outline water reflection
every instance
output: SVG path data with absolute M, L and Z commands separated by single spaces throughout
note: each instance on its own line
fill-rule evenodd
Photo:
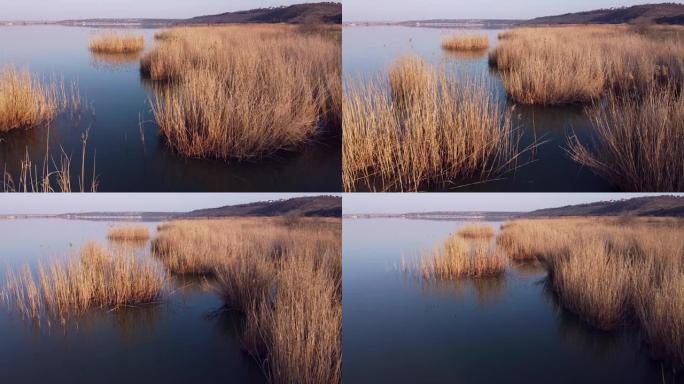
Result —
M 94 68 L 104 70 L 121 70 L 130 65 L 137 65 L 143 54 L 139 52 L 133 53 L 115 53 L 91 52 L 92 59 L 91 64 Z

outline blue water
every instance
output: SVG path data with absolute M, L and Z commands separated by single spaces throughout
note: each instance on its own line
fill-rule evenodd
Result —
M 343 374 L 346 382 L 359 383 L 391 382 L 396 383 L 439 383 L 452 382 L 475 383 L 661 383 L 661 366 L 649 358 L 648 352 L 633 331 L 607 333 L 595 331 L 558 306 L 554 297 L 545 286 L 546 273 L 542 268 L 533 266 L 511 266 L 503 278 L 474 281 L 466 280 L 427 286 L 412 278 L 407 278 L 397 267 L 403 258 L 412 258 L 439 245 L 464 222 L 394 219 L 343 220 Z M 667 383 L 682 379 L 681 375 L 675 378 L 663 367 Z M 497 228 L 501 223 L 490 223 Z
M 253 359 L 242 350 L 240 342 L 241 320 L 235 313 L 221 311 L 222 303 L 220 298 L 207 290 L 201 280 L 173 278 L 170 295 L 160 304 L 110 311 L 94 310 L 76 319 L 65 327 L 55 324 L 48 328 L 45 324 L 39 327 L 25 320 L 4 306 L 0 307 L 0 370 L 3 383 L 93 383 L 152 382 L 175 383 L 262 383 L 265 379 Z M 0 220 L 0 232 L 2 236 L 2 250 L 0 254 L 0 284 L 4 282 L 6 268 L 19 268 L 25 265 L 35 266 L 39 260 L 70 257 L 86 241 L 95 240 L 107 246 L 106 233 L 108 228 L 121 222 L 96 222 L 54 219 L 28 219 L 24 220 Z M 154 235 L 156 223 L 135 224 L 149 226 Z

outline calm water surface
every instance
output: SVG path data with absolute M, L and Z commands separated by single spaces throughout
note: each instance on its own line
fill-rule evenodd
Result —
M 454 282 L 437 286 L 423 286 L 414 279 L 408 278 L 397 268 L 403 258 L 411 258 L 438 245 L 464 222 L 389 219 L 343 220 L 343 351 L 344 361 L 343 374 L 346 382 L 359 383 L 391 382 L 396 383 L 641 383 L 680 382 L 684 379 L 681 372 L 677 377 L 652 359 L 634 331 L 608 333 L 595 331 L 558 306 L 554 297 L 545 287 L 546 273 L 539 267 L 512 266 L 502 279 Z M 490 223 L 497 228 L 500 223 Z
M 516 105 L 513 113 L 515 122 L 524 135 L 519 146 L 524 149 L 534 142 L 546 142 L 533 151 L 527 152 L 520 164 L 527 164 L 512 174 L 507 174 L 504 179 L 455 189 L 459 191 L 483 191 L 548 192 L 610 191 L 614 189 L 604 180 L 573 162 L 566 153 L 566 137 L 574 132 L 583 141 L 588 142 L 592 127 L 582 107 L 575 106 L 561 107 L 548 107 Z M 503 103 L 506 99 L 501 77 L 488 67 L 488 57 L 486 53 L 477 56 L 454 53 L 442 50 L 441 39 L 448 34 L 470 32 L 487 34 L 492 44 L 496 46 L 498 30 L 455 30 L 390 26 L 370 27 L 348 27 L 343 29 L 343 71 L 346 81 L 381 76 L 395 59 L 408 54 L 416 54 L 458 76 L 465 73 L 476 79 L 482 79 L 489 85 L 491 92 L 497 95 Z
M 18 178 L 18 168 L 27 151 L 32 159 L 41 166 L 47 147 L 51 156 L 59 161 L 60 147 L 73 158 L 72 172 L 74 179 L 80 174 L 81 136 L 89 128 L 86 168 L 89 180 L 93 161 L 100 181 L 99 191 L 126 192 L 169 191 L 271 191 L 341 191 L 341 159 L 339 138 L 321 137 L 297 151 L 278 154 L 268 159 L 247 163 L 192 159 L 174 154 L 162 143 L 149 104 L 153 91 L 139 73 L 139 55 L 92 55 L 88 49 L 89 38 L 103 30 L 87 28 L 52 26 L 16 26 L 12 27 L 0 27 L 0 67 L 11 65 L 20 68 L 26 68 L 44 78 L 63 78 L 66 84 L 78 83 L 83 105 L 87 104 L 93 109 L 81 113 L 79 118 L 63 115 L 53 123 L 49 133 L 44 127 L 0 135 L 0 170 L 5 168 Z M 147 50 L 153 46 L 154 30 L 126 30 L 133 33 L 146 35 Z
M 240 319 L 233 313 L 221 311 L 222 303 L 218 297 L 205 289 L 200 281 L 185 279 L 174 279 L 172 288 L 173 292 L 163 304 L 110 312 L 97 310 L 82 317 L 66 329 L 59 326 L 35 327 L 4 307 L 0 308 L 0 372 L 4 383 L 87 383 L 91 382 L 106 383 L 263 383 L 263 376 L 251 357 L 240 349 Z M 107 228 L 122 223 L 77 221 L 53 219 L 31 219 L 27 220 L 0 220 L 0 232 L 2 236 L 2 251 L 0 255 L 0 283 L 4 281 L 6 267 L 19 268 L 26 264 L 35 266 L 38 261 L 70 256 L 86 241 L 97 240 L 105 246 Z M 154 233 L 157 223 L 146 223 Z

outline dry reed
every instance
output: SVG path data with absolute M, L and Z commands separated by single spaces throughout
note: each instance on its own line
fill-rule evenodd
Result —
M 171 82 L 158 88 L 152 106 L 162 137 L 171 149 L 186 156 L 228 159 L 248 159 L 266 156 L 285 149 L 293 149 L 321 134 L 322 126 L 339 127 L 341 114 L 340 43 L 319 34 L 301 34 L 292 26 L 238 26 L 176 28 L 158 33 L 156 47 L 141 60 L 141 71 L 153 80 Z
M 67 99 L 63 81 L 53 80 L 43 82 L 36 76 L 25 70 L 19 70 L 11 66 L 0 69 L 0 133 L 21 128 L 30 128 L 50 122 L 61 111 L 67 108 Z
M 621 190 L 638 192 L 659 191 L 684 191 L 684 94 L 666 89 L 651 88 L 638 97 L 629 97 L 611 94 L 604 103 L 596 105 L 588 111 L 594 127 L 593 144 L 582 143 L 575 135 L 569 138 L 570 154 L 575 161 L 590 168 Z
M 343 108 L 343 181 L 346 192 L 361 189 L 373 190 L 412 191 L 429 189 L 432 185 L 441 185 L 484 181 L 514 169 L 519 153 L 517 131 L 513 129 L 510 110 L 502 108 L 494 95 L 487 91 L 485 84 L 468 80 L 456 82 L 442 71 L 438 71 L 417 56 L 400 58 L 389 71 L 389 90 L 378 81 L 367 81 L 363 84 L 352 84 L 345 90 Z
M 243 339 L 245 347 L 260 363 L 269 381 L 280 383 L 300 383 L 341 382 L 341 228 L 339 219 L 301 219 L 296 222 L 275 218 L 236 218 L 223 220 L 176 221 L 161 225 L 154 247 L 162 260 L 173 272 L 210 273 L 215 275 L 214 289 L 224 300 L 227 307 L 245 315 L 245 325 Z
M 456 34 L 458 35 L 449 36 L 444 38 L 441 45 L 443 49 L 461 51 L 481 51 L 486 50 L 489 46 L 489 38 L 485 35 L 472 35 Z
M 489 238 L 494 236 L 494 228 L 490 225 L 470 224 L 462 227 L 458 230 L 457 234 L 462 237 L 467 238 Z
M 565 26 L 542 28 L 521 28 L 506 32 L 505 37 L 490 56 L 490 63 L 500 70 L 508 96 L 518 103 L 547 105 L 588 102 L 599 99 L 607 90 L 632 91 L 643 91 L 656 84 L 673 83 L 681 85 L 684 78 L 684 44 L 680 40 L 663 39 L 635 32 L 626 26 Z
M 682 363 L 684 354 L 684 302 L 680 293 L 684 279 L 684 237 L 681 232 L 684 225 L 681 218 L 631 218 L 610 217 L 606 218 L 580 218 L 517 220 L 504 226 L 497 242 L 511 255 L 518 259 L 541 258 L 548 269 L 550 282 L 562 305 L 590 324 L 601 329 L 614 329 L 632 318 L 636 318 L 647 342 L 656 357 Z
M 422 255 L 419 264 L 421 275 L 424 280 L 453 280 L 467 277 L 478 278 L 496 277 L 504 273 L 506 266 L 506 261 L 504 255 L 485 243 L 472 246 L 458 234 L 449 236 L 442 246 L 431 253 Z
M 161 298 L 166 278 L 164 272 L 150 260 L 139 257 L 132 251 L 114 251 L 105 249 L 96 243 L 90 242 L 83 246 L 77 255 L 72 259 L 63 261 L 55 260 L 46 265 L 40 263 L 34 273 L 27 265 L 18 273 L 9 269 L 2 297 L 25 317 L 40 322 L 44 317 L 50 325 L 53 320 L 65 324 L 67 320 L 92 308 L 102 308 L 115 309 L 123 306 L 150 303 Z
M 145 47 L 145 41 L 144 36 L 125 33 L 109 32 L 91 38 L 89 45 L 89 50 L 95 53 L 126 54 L 141 52 Z
M 108 230 L 107 238 L 111 241 L 144 241 L 148 240 L 150 236 L 148 228 L 143 226 L 121 226 L 117 227 L 113 227 Z

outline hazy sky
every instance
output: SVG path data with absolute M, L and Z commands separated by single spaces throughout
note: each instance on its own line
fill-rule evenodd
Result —
M 380 194 L 344 194 L 343 208 L 344 214 L 365 213 L 398 213 L 440 211 L 525 211 L 591 202 L 644 196 L 653 194 L 619 193 L 427 193 L 409 193 L 401 194 L 384 193 Z
M 314 196 L 319 194 L 252 193 L 162 193 L 158 194 L 134 193 L 129 194 L 121 193 L 109 193 L 83 194 L 72 193 L 68 194 L 0 194 L 0 214 L 39 214 L 72 213 L 94 211 L 107 211 L 111 212 L 130 211 L 165 211 L 175 212 L 260 201 L 280 199 L 301 196 Z
M 343 21 L 397 21 L 427 19 L 523 19 L 597 9 L 651 3 L 655 1 L 612 0 L 507 0 L 347 0 L 343 0 Z
M 184 18 L 233 11 L 310 2 L 315 1 L 299 0 L 148 0 L 0 0 L 0 20 L 53 20 L 95 18 Z

